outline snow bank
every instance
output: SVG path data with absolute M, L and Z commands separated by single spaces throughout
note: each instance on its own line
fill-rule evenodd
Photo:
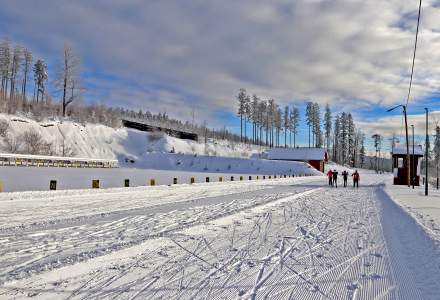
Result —
M 111 159 L 117 159 L 121 161 L 128 157 L 132 159 L 136 160 L 146 153 L 155 152 L 168 153 L 172 151 L 176 153 L 234 157 L 249 157 L 258 150 L 258 147 L 239 144 L 235 145 L 226 141 L 209 140 L 207 144 L 198 143 L 190 140 L 183 140 L 161 134 L 154 134 L 126 128 L 113 128 L 99 124 L 81 124 L 69 121 L 65 121 L 55 120 L 40 122 L 31 119 L 9 115 L 0 114 L 0 120 L 6 120 L 10 125 L 8 131 L 9 136 L 16 139 L 24 132 L 31 129 L 40 133 L 45 141 L 52 144 L 55 155 L 60 155 L 63 143 L 74 152 L 74 156 L 79 157 Z M 0 137 L 0 152 L 8 152 L 7 146 L 5 138 Z

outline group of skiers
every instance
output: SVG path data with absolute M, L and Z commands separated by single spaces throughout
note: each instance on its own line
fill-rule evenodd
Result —
M 338 177 L 338 173 L 336 169 L 332 170 L 331 169 L 327 172 L 327 176 L 329 181 L 329 186 L 338 188 L 337 187 L 338 181 L 337 182 Z M 359 188 L 359 184 L 360 176 L 357 170 L 355 170 L 351 175 L 353 178 L 353 187 Z M 345 169 L 341 174 L 343 178 L 343 186 L 346 187 L 347 185 L 348 178 L 349 174 Z

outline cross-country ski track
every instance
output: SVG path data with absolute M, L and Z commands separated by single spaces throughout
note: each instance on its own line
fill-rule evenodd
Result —
M 427 233 L 417 220 L 390 198 L 384 189 L 384 183 L 391 180 L 390 175 L 364 174 L 359 189 L 327 186 L 325 177 L 320 176 L 252 181 L 95 190 L 71 190 L 51 192 L 0 193 L 0 299 L 32 298 L 37 299 L 440 299 L 440 261 L 439 240 Z

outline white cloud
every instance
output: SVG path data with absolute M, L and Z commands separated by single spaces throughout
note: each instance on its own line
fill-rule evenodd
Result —
M 140 86 L 156 86 L 154 92 L 134 91 L 122 84 L 113 81 L 108 94 L 112 101 L 118 99 L 139 107 L 145 107 L 159 102 L 177 112 L 189 102 L 205 112 L 210 109 L 235 111 L 235 95 L 240 87 L 246 87 L 249 91 L 284 102 L 295 100 L 311 99 L 323 103 L 328 102 L 341 109 L 356 109 L 378 104 L 389 105 L 401 102 L 406 97 L 414 36 L 417 1 L 315 0 L 277 0 L 213 1 L 193 0 L 143 1 L 139 0 L 121 1 L 76 1 L 46 0 L 31 2 L 23 0 L 0 1 L 3 12 L 11 18 L 8 31 L 23 41 L 35 44 L 39 51 L 54 55 L 67 40 L 82 54 L 85 63 L 96 66 L 101 73 L 114 74 Z M 431 1 L 424 1 L 413 92 L 414 101 L 436 90 L 440 84 L 440 56 L 434 55 L 440 47 L 440 8 Z M 131 97 L 120 97 L 124 94 L 131 93 Z

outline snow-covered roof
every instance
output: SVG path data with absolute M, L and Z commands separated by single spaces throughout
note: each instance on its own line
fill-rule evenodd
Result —
M 325 160 L 325 149 L 319 148 L 275 148 L 268 151 L 267 158 L 274 160 L 299 160 L 303 161 L 312 160 Z
M 393 147 L 392 154 L 399 155 L 406 155 L 407 153 L 407 149 L 406 144 L 398 144 Z M 422 145 L 414 145 L 414 154 L 417 155 L 423 156 L 424 154 L 423 148 Z M 413 151 L 413 145 L 409 145 L 409 154 L 412 155 Z

